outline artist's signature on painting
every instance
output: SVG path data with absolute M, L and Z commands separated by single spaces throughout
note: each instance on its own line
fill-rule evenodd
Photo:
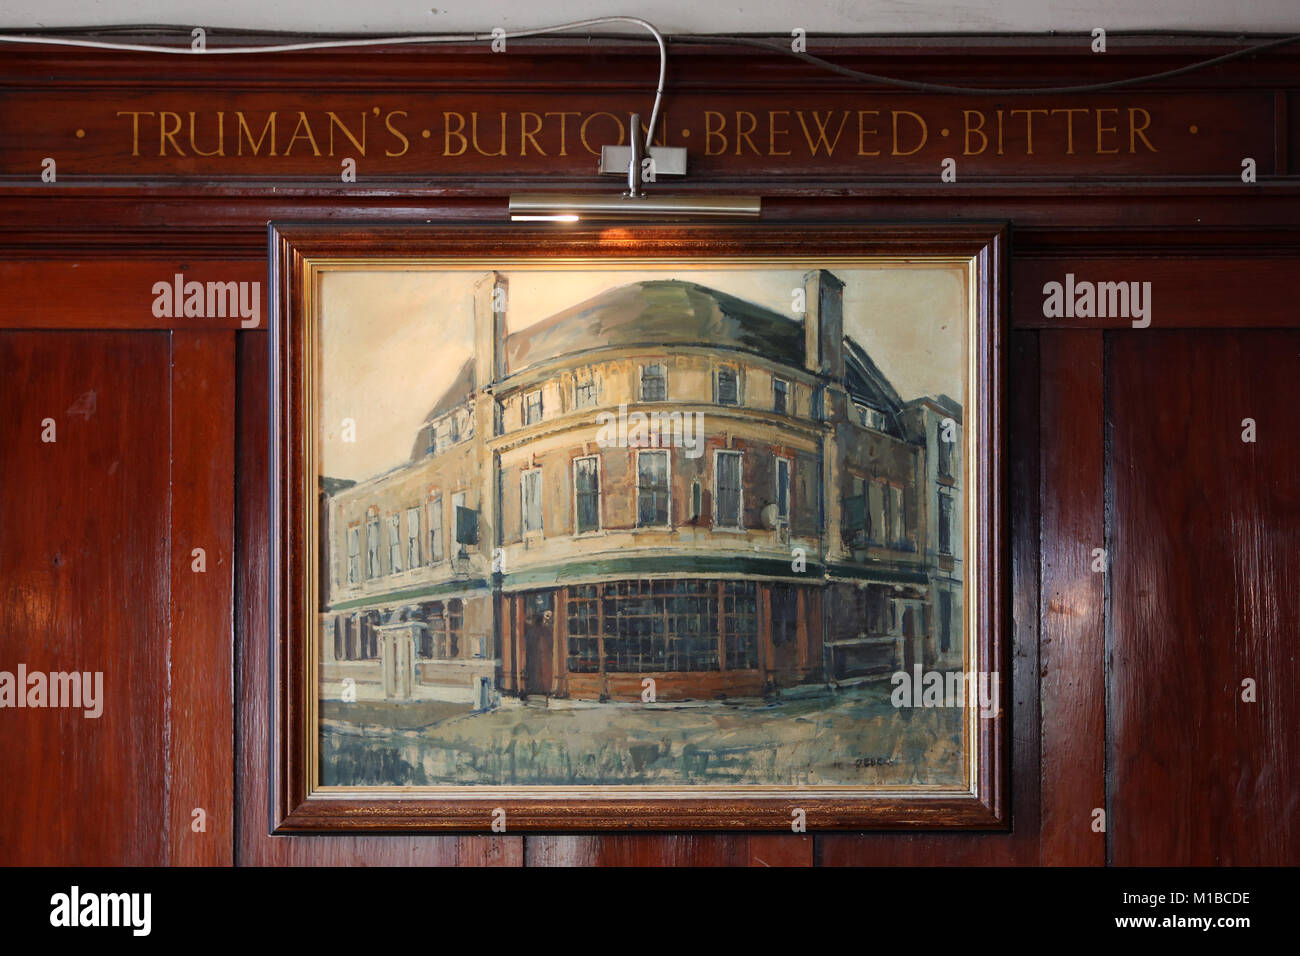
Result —
M 860 769 L 875 767 L 892 766 L 898 762 L 894 757 L 874 756 L 858 756 L 852 761 L 851 766 Z M 835 769 L 842 769 L 851 765 L 843 761 L 838 761 L 831 764 Z

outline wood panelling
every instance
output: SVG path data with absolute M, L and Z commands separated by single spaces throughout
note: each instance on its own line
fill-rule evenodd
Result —
M 548 155 L 446 156 L 448 112 L 479 113 L 479 146 L 491 153 L 503 108 L 513 138 L 526 110 L 648 111 L 655 61 L 647 46 L 604 40 L 487 52 L 387 50 L 273 57 L 151 57 L 53 49 L 0 52 L 0 134 L 0 188 L 0 330 L 0 372 L 0 669 L 104 671 L 105 714 L 95 721 L 68 710 L 0 710 L 0 863 L 430 865 L 1295 864 L 1300 853 L 1300 735 L 1295 638 L 1300 625 L 1300 436 L 1291 420 L 1300 398 L 1300 319 L 1292 284 L 1300 264 L 1300 99 L 1293 90 L 1300 47 L 1114 95 L 1059 99 L 1059 107 L 1151 109 L 1158 151 L 1088 155 L 1054 135 L 1028 156 L 1023 124 L 1013 154 L 964 156 L 963 111 L 1040 107 L 1039 99 L 929 97 L 855 84 L 784 56 L 674 40 L 666 105 L 668 140 L 691 149 L 692 176 L 662 187 L 675 193 L 760 192 L 766 220 L 1010 222 L 1011 226 L 1006 465 L 1010 535 L 1011 755 L 1009 832 L 690 834 L 269 836 L 270 726 L 267 222 L 501 221 L 512 190 L 610 188 L 579 141 L 560 157 L 555 127 L 538 140 Z M 1114 40 L 1106 57 L 1088 55 L 1072 38 L 818 40 L 839 63 L 902 77 L 975 86 L 1055 86 L 1156 73 L 1237 47 L 1235 39 Z M 339 154 L 315 156 L 302 139 L 289 158 L 132 156 L 127 109 L 235 110 L 234 100 L 283 111 L 291 133 L 301 110 L 408 109 L 410 152 L 388 158 L 373 137 L 354 185 L 338 181 Z M 1152 282 L 1152 321 L 1044 318 L 1042 286 L 1069 273 L 1080 280 Z M 235 318 L 153 316 L 154 282 L 186 279 L 261 282 L 260 329 L 243 331 Z M 924 115 L 928 144 L 913 156 L 858 156 L 858 108 Z M 852 110 L 833 156 L 811 155 L 800 121 L 838 120 Z M 754 153 L 737 135 L 737 109 L 755 113 Z M 43 156 L 59 159 L 59 182 L 39 181 Z M 939 181 L 939 157 L 958 159 L 957 182 Z M 1240 158 L 1256 158 L 1260 182 L 1242 184 Z M 1109 571 L 1091 572 L 1092 547 L 1108 548 Z M 188 570 L 194 546 L 207 547 L 207 572 Z M 206 834 L 189 829 L 193 807 L 208 810 Z M 57 420 L 58 443 L 39 441 L 45 417 Z M 1241 442 L 1242 418 L 1256 420 L 1257 442 Z M 1107 834 L 1092 831 L 1095 807 L 1107 808 Z M 1243 679 L 1256 681 L 1256 702 L 1241 700 Z
M 559 836 L 529 835 L 526 839 L 526 866 L 740 866 L 763 867 L 802 867 L 814 865 L 814 837 L 810 834 L 786 834 L 708 835 L 680 836 L 674 839 L 657 836 Z
M 1105 549 L 1103 417 L 1102 332 L 1046 331 L 1040 333 L 1040 374 L 1041 534 L 1040 634 L 1038 668 L 1042 702 L 1041 737 L 1042 861 L 1069 865 L 1104 864 L 1105 838 L 1102 830 L 1093 830 L 1094 811 L 1104 809 L 1105 660 L 1103 613 L 1106 574 L 1093 551 Z
M 1290 267 L 1295 254 L 1252 257 L 1234 256 L 1138 258 L 1130 256 L 1023 258 L 1013 266 L 1012 316 L 1016 327 L 1133 329 L 1133 320 L 1150 321 L 1149 328 L 1176 327 L 1262 328 L 1295 326 L 1297 314 L 1293 297 L 1287 293 L 1294 285 Z M 1050 282 L 1065 284 L 1070 274 L 1074 283 L 1127 283 L 1149 283 L 1150 296 L 1148 317 L 1139 320 L 1129 315 L 1048 317 L 1044 315 L 1044 285 Z M 1116 302 L 1129 302 L 1127 291 Z
M 0 332 L 0 630 L 0 668 L 14 674 L 21 663 L 30 671 L 102 673 L 102 716 L 86 718 L 84 708 L 0 710 L 0 862 L 8 864 L 150 865 L 168 861 L 168 587 L 171 552 L 168 539 L 170 354 L 166 333 L 36 333 Z M 54 441 L 41 441 L 47 418 L 54 422 Z
M 1296 704 L 1300 665 L 1295 646 L 1300 620 L 1300 438 L 1294 412 L 1300 405 L 1300 331 L 1251 333 L 1188 331 L 1115 334 L 1110 343 L 1108 419 L 1112 456 L 1109 477 L 1111 535 L 1109 800 L 1111 859 L 1115 864 L 1208 865 L 1295 864 L 1300 823 L 1300 711 Z M 1255 442 L 1243 442 L 1244 418 L 1255 421 Z M 1243 701 L 1243 680 L 1255 682 L 1256 701 Z
M 234 484 L 235 336 L 233 332 L 180 332 L 171 333 L 171 563 L 169 653 L 169 817 L 170 861 L 175 864 L 230 864 L 233 860 L 233 638 Z
M 749 834 L 671 833 L 667 834 L 648 834 L 548 837 L 527 837 L 529 846 L 528 865 L 564 865 L 642 867 L 733 866 L 748 866 L 752 864 Z M 784 836 L 767 836 L 769 840 L 784 839 Z M 538 845 L 534 852 L 534 840 Z
M 258 325 L 267 328 L 265 261 L 213 261 L 157 258 L 109 258 L 87 257 L 76 259 L 46 259 L 28 260 L 8 258 L 0 262 L 0 287 L 6 290 L 7 300 L 0 318 L 0 328 L 145 329 L 239 329 L 243 320 L 252 328 L 252 319 L 244 320 L 225 309 L 226 315 L 186 315 L 156 316 L 154 284 L 161 282 L 174 289 L 176 274 L 184 276 L 183 282 L 239 282 L 256 283 Z M 69 302 L 94 302 L 94 309 L 69 309 Z M 206 313 L 206 285 L 203 298 Z
M 0 143 L 0 175 L 39 181 L 46 158 L 56 159 L 59 181 L 113 180 L 123 174 L 161 180 L 179 177 L 238 175 L 279 180 L 341 183 L 341 163 L 353 159 L 357 183 L 434 180 L 455 188 L 465 180 L 502 182 L 524 175 L 571 174 L 576 161 L 596 163 L 603 145 L 625 145 L 631 133 L 629 112 L 640 106 L 648 123 L 650 82 L 635 92 L 590 72 L 581 89 L 534 90 L 525 98 L 486 79 L 470 90 L 428 91 L 428 79 L 402 92 L 365 90 L 360 79 L 346 92 L 285 84 L 271 92 L 197 89 L 180 79 L 164 91 L 122 87 L 108 103 L 50 84 L 0 99 L 0 127 L 22 127 L 25 135 Z M 958 177 L 1118 178 L 1239 176 L 1242 156 L 1254 157 L 1260 178 L 1274 173 L 1274 99 L 1271 91 L 1197 94 L 1119 91 L 1081 96 L 1026 96 L 994 104 L 988 98 L 871 91 L 841 80 L 828 88 L 726 92 L 673 89 L 654 132 L 656 144 L 692 148 L 692 174 L 778 176 L 794 170 L 812 180 L 872 179 L 938 181 L 942 158 L 955 158 Z M 487 51 L 454 58 L 464 83 L 482 59 L 500 59 Z M 452 58 L 429 51 L 428 74 L 446 70 Z

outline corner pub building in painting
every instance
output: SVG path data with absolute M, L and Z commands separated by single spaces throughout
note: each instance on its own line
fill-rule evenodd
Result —
M 404 466 L 360 482 L 321 480 L 322 596 L 321 696 L 338 699 L 350 677 L 358 700 L 440 699 L 487 709 L 505 696 L 637 701 L 649 676 L 659 700 L 751 697 L 801 685 L 840 685 L 913 667 L 962 667 L 961 406 L 946 395 L 904 402 L 866 352 L 843 332 L 843 283 L 829 271 L 815 270 L 804 276 L 807 311 L 802 321 L 710 288 L 679 280 L 643 281 L 614 288 L 527 328 L 510 333 L 505 276 L 487 272 L 474 286 L 474 354 L 432 406 Z M 623 446 L 611 441 L 610 416 L 635 422 L 635 412 L 668 414 L 657 445 L 632 426 Z

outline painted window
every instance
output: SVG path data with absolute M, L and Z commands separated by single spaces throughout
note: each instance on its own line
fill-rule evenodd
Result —
M 757 597 L 757 585 L 752 581 L 729 581 L 723 583 L 723 629 L 726 647 L 726 665 L 729 670 L 753 669 L 757 667 L 757 624 L 758 620 Z
M 598 399 L 596 382 L 594 377 L 578 380 L 575 385 L 575 408 L 581 408 L 593 407 L 597 405 Z
M 568 653 L 567 670 L 572 673 L 596 673 L 600 671 L 599 585 L 580 585 L 568 588 L 566 631 L 568 635 Z
M 361 557 L 360 530 L 359 526 L 353 526 L 348 529 L 348 583 L 356 586 L 361 580 Z
M 628 580 L 570 588 L 566 623 L 569 635 L 568 665 L 571 672 L 593 673 L 601 668 L 611 673 L 717 671 L 720 651 L 724 651 L 728 670 L 755 669 L 757 657 L 757 612 L 756 585 L 752 582 L 722 582 L 698 579 Z
M 790 521 L 790 495 L 792 475 L 792 460 L 787 458 L 776 458 L 776 485 L 775 492 L 778 517 L 782 524 L 788 525 Z
M 477 513 L 468 513 L 466 492 L 455 492 L 451 499 L 454 537 L 457 544 L 472 544 L 477 543 Z
M 669 453 L 665 451 L 644 451 L 637 454 L 637 523 L 639 527 L 668 525 L 670 492 L 669 477 Z
M 412 569 L 420 566 L 420 512 L 418 507 L 408 508 L 406 514 L 407 536 L 407 567 Z
M 938 497 L 938 545 L 940 554 L 952 555 L 952 497 L 946 491 L 940 490 Z
M 891 543 L 891 532 L 894 517 L 892 504 L 893 500 L 891 488 L 887 481 L 881 479 L 873 483 L 871 501 L 873 522 L 875 533 L 873 540 L 886 545 Z
M 378 515 L 372 515 L 367 522 L 367 578 L 372 579 L 379 577 L 380 573 L 380 523 Z
M 949 651 L 951 646 L 952 595 L 950 591 L 943 590 L 939 592 L 939 626 L 940 650 L 945 653 Z
M 773 378 L 773 407 L 775 412 L 779 414 L 787 414 L 789 398 L 789 382 L 778 378 Z
M 739 395 L 738 372 L 734 366 L 720 366 L 715 373 L 715 402 L 720 405 L 739 405 Z
M 524 424 L 529 425 L 541 422 L 543 415 L 542 391 L 539 389 L 526 394 L 525 399 L 525 407 Z
M 593 456 L 574 459 L 575 513 L 576 532 L 580 534 L 600 529 L 600 486 L 599 459 Z
M 716 527 L 741 528 L 742 504 L 742 457 L 740 452 L 718 451 L 715 456 L 715 508 L 714 523 Z
M 866 427 L 884 432 L 887 422 L 887 415 L 881 411 L 862 404 L 854 404 L 860 423 Z
M 443 517 L 442 501 L 441 497 L 434 497 L 428 505 L 429 551 L 431 563 L 440 562 L 444 558 Z
M 402 549 L 400 525 L 400 515 L 397 511 L 386 516 L 389 558 L 389 573 L 394 574 L 403 570 L 402 563 Z
M 856 546 L 871 540 L 872 516 L 868 493 L 868 484 L 861 476 L 852 476 L 849 493 L 845 497 L 842 504 L 843 524 L 846 539 Z
M 642 366 L 640 372 L 640 400 L 647 402 L 659 402 L 667 400 L 666 367 L 661 363 Z
M 890 522 L 889 526 L 891 537 L 890 543 L 897 546 L 905 543 L 903 498 L 902 488 L 896 485 L 889 485 L 890 498 Z
M 423 659 L 446 660 L 459 658 L 463 624 L 463 601 L 457 597 L 447 602 L 436 601 L 422 607 L 426 627 L 420 637 L 417 649 L 418 656 Z
M 955 449 L 955 441 L 949 441 L 945 439 L 944 434 L 946 429 L 941 421 L 937 434 L 938 452 L 937 462 L 939 475 L 945 477 L 953 477 L 953 453 Z
M 522 534 L 538 533 L 542 532 L 542 492 L 541 469 L 530 469 L 521 474 L 522 520 Z

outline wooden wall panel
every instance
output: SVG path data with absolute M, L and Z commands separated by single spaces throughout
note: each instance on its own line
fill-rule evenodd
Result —
M 1041 542 L 1040 639 L 1038 668 L 1042 706 L 1042 861 L 1070 865 L 1101 864 L 1105 861 L 1105 831 L 1093 829 L 1095 810 L 1104 810 L 1105 653 L 1103 619 L 1106 574 L 1093 551 L 1105 548 L 1102 361 L 1102 332 L 1043 331 L 1040 335 Z
M 629 834 L 582 836 L 529 836 L 525 838 L 528 847 L 526 860 L 529 866 L 605 866 L 631 867 L 743 866 L 757 865 L 751 853 L 750 834 L 688 833 L 647 834 Z M 797 849 L 775 844 L 763 844 L 760 838 L 760 854 L 770 846 L 775 847 L 783 860 L 792 857 L 800 862 L 784 862 L 780 865 L 802 865 L 807 853 L 802 842 Z M 784 835 L 766 835 L 767 840 L 782 840 Z
M 1078 282 L 1150 283 L 1150 328 L 1226 327 L 1249 328 L 1288 327 L 1296 323 L 1296 311 L 1292 295 L 1291 259 L 1286 256 L 1216 256 L 1151 257 L 1109 256 L 1022 258 L 1013 264 L 1012 313 L 1016 327 L 1133 329 L 1132 316 L 1086 317 L 1044 317 L 1044 284 L 1051 282 L 1064 284 L 1068 273 Z
M 166 333 L 7 333 L 0 333 L 0 609 L 0 670 L 102 672 L 102 716 L 88 719 L 82 709 L 4 709 L 0 771 L 0 862 L 11 864 L 150 865 L 168 860 L 167 728 L 169 421 L 170 356 Z M 54 419 L 56 441 L 42 442 L 44 419 Z
M 810 834 L 707 834 L 675 839 L 657 835 L 525 836 L 525 866 L 711 866 L 804 867 L 814 865 L 814 837 Z
M 692 173 L 673 193 L 762 192 L 765 220 L 987 220 L 1013 223 L 1008 405 L 1012 588 L 1011 831 L 994 833 L 697 834 L 501 837 L 268 837 L 267 364 L 265 331 L 240 331 L 237 319 L 153 316 L 153 283 L 172 276 L 262 283 L 261 328 L 266 328 L 265 222 L 501 220 L 508 194 L 544 175 L 549 188 L 601 189 L 582 154 L 441 157 L 442 127 L 394 163 L 369 155 L 356 185 L 337 183 L 337 158 L 130 158 L 129 123 L 113 113 L 134 90 L 172 90 L 203 116 L 228 107 L 232 74 L 244 94 L 293 116 L 299 105 L 341 108 L 366 90 L 421 105 L 420 125 L 448 110 L 534 109 L 536 96 L 612 109 L 645 91 L 641 79 L 591 74 L 593 55 L 653 71 L 647 48 L 599 42 L 503 57 L 410 50 L 278 58 L 272 75 L 261 62 L 28 50 L 0 54 L 0 114 L 23 116 L 23 104 L 57 103 L 88 119 L 81 139 L 62 113 L 37 118 L 60 162 L 58 184 L 40 183 L 34 161 L 48 152 L 29 136 L 0 150 L 0 330 L 0 355 L 0 669 L 103 669 L 108 703 L 97 722 L 52 709 L 0 712 L 0 862 L 505 865 L 708 865 L 1296 863 L 1300 822 L 1300 725 L 1293 640 L 1300 626 L 1297 398 L 1300 343 L 1300 323 L 1291 286 L 1300 257 L 1300 181 L 1289 175 L 1300 147 L 1294 49 L 1117 98 L 1150 107 L 1169 151 L 1061 158 L 1059 134 L 1029 157 L 961 157 L 958 182 L 939 182 L 936 161 L 953 108 L 997 109 L 993 101 L 882 95 L 785 58 L 676 43 L 670 131 L 692 150 Z M 1002 47 L 995 41 L 874 44 L 826 39 L 844 62 L 915 78 L 979 85 L 1056 85 L 1158 72 L 1225 49 L 1223 40 L 1134 48 L 1099 59 L 1048 40 Z M 910 159 L 858 158 L 855 125 L 835 156 L 735 154 L 704 156 L 712 110 L 831 108 L 861 99 L 905 103 L 935 121 L 937 139 Z M 1045 319 L 1041 286 L 1069 272 L 1080 279 L 1153 282 L 1152 328 L 1134 331 L 1127 320 Z M 203 581 L 187 569 L 197 539 L 213 541 Z M 1238 152 L 1258 152 L 1260 182 L 1240 182 Z M 39 443 L 41 418 L 57 419 L 59 443 Z M 1092 547 L 1108 547 L 1109 573 L 1091 572 Z M 188 829 L 193 806 L 209 810 L 206 835 Z M 1108 835 L 1091 830 L 1093 808 L 1108 809 Z M 1258 441 L 1239 441 L 1244 417 L 1256 419 Z M 1255 678 L 1258 701 L 1242 702 L 1240 681 Z M 55 87 L 31 88 L 31 75 L 57 77 Z
M 7 290 L 7 305 L 0 319 L 0 327 L 42 329 L 238 329 L 246 320 L 235 315 L 205 317 L 155 314 L 155 285 L 162 281 L 175 288 L 175 275 L 183 275 L 183 282 L 253 282 L 259 290 L 257 320 L 261 328 L 267 328 L 266 262 L 142 257 L 87 257 L 76 259 L 6 259 L 0 262 L 0 288 Z M 69 308 L 71 302 L 95 302 L 95 309 Z M 51 289 L 59 289 L 59 295 L 50 295 Z
M 235 332 L 171 332 L 171 568 L 169 648 L 169 822 L 170 861 L 175 864 L 229 865 L 233 861 L 234 811 L 233 776 L 233 636 Z
M 1295 863 L 1300 827 L 1300 709 L 1296 705 L 1300 658 L 1296 651 L 1300 611 L 1300 437 L 1294 418 L 1300 399 L 1300 331 L 1239 334 L 1213 331 L 1120 333 L 1112 340 L 1109 385 L 1111 553 L 1111 722 L 1109 743 L 1112 862 L 1124 865 L 1234 865 Z M 1243 702 L 1242 681 L 1255 680 L 1258 700 Z M 1246 418 L 1256 422 L 1256 442 L 1242 441 Z

